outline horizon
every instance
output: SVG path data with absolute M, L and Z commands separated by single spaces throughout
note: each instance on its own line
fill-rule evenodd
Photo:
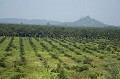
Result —
M 105 24 L 113 25 L 118 26 L 120 26 L 120 8 L 120 4 L 119 6 L 120 1 L 118 0 L 100 0 L 102 1 L 94 0 L 89 1 L 87 0 L 54 0 L 50 0 L 52 1 L 46 0 L 33 0 L 35 1 L 29 0 L 23 0 L 25 1 L 17 0 L 1 0 L 0 3 L 0 11 L 1 9 L 0 15 L 0 19 L 5 18 L 11 18 L 26 19 L 30 20 L 35 19 L 50 20 L 54 21 L 67 22 L 72 22 L 80 19 L 84 17 L 89 16 L 93 19 L 93 18 L 99 21 L 104 23 Z
M 18 19 L 31 20 L 45 20 L 52 21 L 56 21 L 58 20 L 54 20 L 44 19 L 32 19 L 20 18 L 0 18 L 1 19 Z M 58 21 L 60 22 L 72 22 L 77 21 L 81 19 L 86 17 L 90 17 L 90 19 L 94 19 L 98 21 L 100 21 L 95 18 L 88 16 L 83 16 L 85 17 L 81 17 L 73 21 Z M 100 22 L 102 22 L 101 20 Z

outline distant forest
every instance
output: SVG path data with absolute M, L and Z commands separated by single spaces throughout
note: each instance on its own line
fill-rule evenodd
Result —
M 0 24 L 0 36 L 16 36 L 20 37 L 18 36 L 25 37 L 43 37 L 58 38 L 65 38 L 70 37 L 74 38 L 87 39 L 97 39 L 101 38 L 110 39 L 119 39 L 120 41 L 120 28 L 118 27 L 70 27 L 58 26 L 54 26 L 50 25 L 52 26 L 42 25 L 32 25 L 16 24 Z

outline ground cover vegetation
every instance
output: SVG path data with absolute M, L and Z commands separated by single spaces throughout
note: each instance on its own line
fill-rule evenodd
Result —
M 15 24 L 0 24 L 0 79 L 120 79 L 120 28 L 118 27 L 75 27 L 53 26 L 33 25 Z

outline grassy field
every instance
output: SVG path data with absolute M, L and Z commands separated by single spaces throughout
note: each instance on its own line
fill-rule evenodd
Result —
M 85 40 L 69 38 L 63 39 L 46 38 L 28 37 L 4 37 L 0 36 L 0 79 L 120 79 L 120 41 L 116 40 L 99 39 L 89 40 Z

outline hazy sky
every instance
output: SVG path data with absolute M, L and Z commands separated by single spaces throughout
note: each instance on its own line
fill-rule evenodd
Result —
M 120 0 L 0 0 L 0 18 L 16 18 L 33 19 L 44 19 L 60 21 L 74 21 L 80 19 L 80 18 L 88 15 L 92 18 L 94 18 L 105 23 L 106 24 L 120 25 Z

